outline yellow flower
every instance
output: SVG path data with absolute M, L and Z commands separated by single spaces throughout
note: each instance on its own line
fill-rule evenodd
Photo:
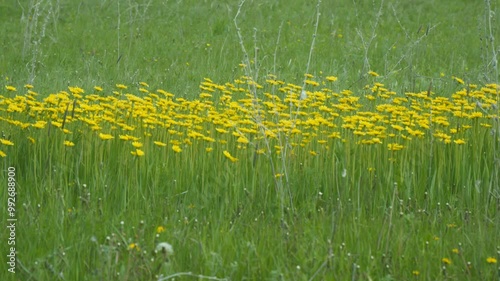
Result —
M 99 92 L 100 92 L 104 89 L 102 87 L 98 86 L 94 86 L 94 90 L 98 91 Z
M 0 150 L 0 157 L 6 157 L 7 156 L 4 152 Z
M 238 143 L 248 144 L 249 142 L 249 141 L 246 137 L 242 136 L 240 136 L 237 140 Z
M 305 83 L 309 85 L 315 86 L 319 86 L 319 83 L 315 81 L 311 80 L 305 80 Z
M 129 250 L 136 249 L 138 251 L 140 251 L 140 249 L 138 245 L 139 244 L 134 243 L 130 243 L 132 244 L 129 244 L 128 248 Z
M 71 147 L 75 145 L 73 142 L 69 141 L 64 141 L 64 145 L 68 147 Z
M 453 79 L 458 83 L 463 85 L 464 83 L 465 82 L 461 79 L 457 77 L 452 76 L 452 80 Z
M 144 87 L 149 87 L 149 85 L 145 82 L 139 82 L 140 85 Z
M 35 87 L 34 86 L 30 84 L 26 84 L 23 86 L 27 89 L 31 89 Z
M 162 233 L 166 231 L 165 227 L 161 226 L 158 226 L 156 229 L 156 233 L 158 234 Z
M 136 149 L 136 151 L 131 151 L 131 153 L 132 155 L 140 157 L 145 155 L 144 151 L 140 150 L 141 149 Z
M 136 148 L 141 148 L 143 145 L 141 142 L 135 141 L 133 143 L 132 141 L 132 146 L 134 146 Z
M 404 129 L 402 126 L 398 125 L 391 125 L 391 127 L 399 131 L 405 130 Z
M 333 82 L 337 80 L 338 78 L 334 76 L 327 76 L 326 79 L 328 81 Z
M 183 150 L 177 145 L 173 145 L 172 148 L 173 151 L 177 153 L 179 153 Z
M 202 93 L 198 96 L 201 98 L 210 98 L 213 96 L 211 94 L 207 93 Z
M 379 75 L 379 74 L 373 71 L 369 71 L 368 74 L 374 77 L 378 77 Z
M 17 89 L 15 87 L 11 86 L 5 86 L 5 87 L 8 91 L 12 91 L 13 92 L 17 91 Z
M 28 92 L 27 93 L 31 96 L 33 97 L 38 96 L 38 93 L 34 92 L 35 91 L 28 90 Z
M 257 152 L 255 153 L 260 154 L 264 154 L 265 153 L 265 149 L 259 149 L 255 151 Z
M 30 137 L 28 137 L 28 140 L 33 144 L 36 142 L 34 138 Z
M 236 162 L 240 160 L 234 157 L 227 151 L 223 151 L 223 153 L 227 159 L 228 158 L 231 162 Z
M 454 143 L 459 145 L 464 144 L 467 142 L 463 139 L 456 139 L 458 140 L 454 140 Z
M 405 147 L 404 146 L 396 143 L 390 143 L 392 144 L 388 144 L 388 150 L 396 151 L 401 150 Z
M 450 265 L 452 263 L 450 259 L 446 258 L 442 258 L 441 260 L 443 264 L 448 265 Z
M 412 273 L 414 276 L 419 276 L 420 272 L 417 270 L 413 270 Z
M 459 254 L 460 253 L 458 249 L 457 248 L 453 248 L 455 249 L 452 249 L 452 252 L 456 254 Z
M 127 89 L 127 86 L 126 86 L 122 84 L 116 84 L 116 87 L 120 89 Z
M 51 121 L 51 124 L 56 127 L 59 128 L 63 127 L 62 126 L 62 123 L 61 122 Z
M 68 88 L 70 92 L 74 94 L 75 95 L 83 94 L 84 92 L 84 90 L 82 88 L 78 87 L 73 87 L 69 86 Z
M 206 150 L 206 152 L 210 152 L 214 149 L 212 147 L 208 147 L 204 150 Z
M 488 257 L 486 260 L 487 263 L 490 264 L 495 264 L 497 263 L 497 259 L 493 257 Z
M 100 133 L 99 136 L 102 140 L 107 140 L 114 139 L 114 137 L 112 135 L 108 134 L 106 134 Z
M 4 139 L 0 139 L 0 143 L 4 145 L 13 146 L 14 144 L 14 143 L 8 140 Z
M 163 147 L 167 145 L 168 144 L 158 141 L 154 141 L 154 143 L 155 145 Z
M 119 135 L 119 139 L 122 140 L 126 141 L 130 140 L 137 141 L 140 139 L 138 138 L 133 136 L 127 135 Z

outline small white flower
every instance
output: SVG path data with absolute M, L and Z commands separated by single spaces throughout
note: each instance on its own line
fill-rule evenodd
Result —
M 160 242 L 156 247 L 155 251 L 158 253 L 162 253 L 166 255 L 172 255 L 174 252 L 172 245 L 166 242 Z

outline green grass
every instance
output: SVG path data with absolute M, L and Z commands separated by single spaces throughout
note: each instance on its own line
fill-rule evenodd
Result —
M 133 132 L 116 131 L 111 123 L 102 122 L 102 129 L 94 132 L 85 123 L 67 118 L 64 104 L 79 98 L 60 99 L 57 104 L 44 104 L 56 110 L 55 118 L 45 113 L 9 112 L 5 101 L 24 95 L 23 85 L 33 84 L 39 100 L 74 86 L 82 87 L 88 96 L 96 85 L 105 89 L 99 96 L 114 96 L 113 91 L 140 96 L 138 82 L 147 81 L 152 92 L 159 88 L 191 101 L 198 99 L 204 76 L 218 83 L 232 82 L 245 74 L 242 43 L 250 54 L 251 68 L 260 70 L 256 80 L 265 87 L 255 93 L 269 92 L 282 98 L 286 96 L 264 81 L 269 73 L 288 83 L 302 85 L 316 22 L 315 1 L 246 1 L 237 22 L 245 41 L 240 43 L 233 21 L 239 6 L 236 1 L 86 1 L 75 3 L 47 0 L 0 3 L 1 24 L 0 81 L 0 139 L 10 139 L 15 146 L 0 145 L 7 156 L 1 158 L 0 185 L 7 186 L 7 167 L 15 167 L 17 185 L 16 275 L 6 272 L 7 250 L 1 253 L 1 280 L 158 280 L 158 276 L 181 274 L 176 280 L 201 280 L 215 277 L 230 280 L 500 280 L 499 263 L 487 263 L 487 258 L 500 258 L 499 108 L 485 108 L 483 118 L 458 118 L 453 111 L 436 113 L 430 100 L 415 98 L 403 104 L 407 107 L 418 102 L 424 112 L 448 117 L 451 123 L 450 127 L 432 123 L 423 138 L 405 141 L 396 129 L 386 129 L 396 136 L 387 138 L 382 145 L 358 145 L 363 138 L 343 126 L 345 117 L 359 114 L 346 111 L 332 121 L 341 137 L 320 145 L 315 138 L 277 134 L 282 139 L 264 138 L 261 131 L 252 135 L 248 145 L 237 144 L 234 126 L 227 135 L 218 133 L 206 110 L 155 106 L 159 109 L 204 117 L 200 132 L 217 139 L 213 144 L 192 137 L 193 145 L 181 144 L 182 153 L 173 153 L 171 145 L 184 140 L 166 129 L 142 127 L 144 120 L 126 116 L 127 109 L 109 108 L 114 115 L 137 127 Z M 340 77 L 336 83 L 325 85 L 338 94 L 346 88 L 353 91 L 364 111 L 376 112 L 376 105 L 394 102 L 377 97 L 375 103 L 365 98 L 376 81 L 403 98 L 406 92 L 432 91 L 433 97 L 448 97 L 471 84 L 499 83 L 498 69 L 490 63 L 500 37 L 498 4 L 492 1 L 490 14 L 483 1 L 438 1 L 400 2 L 378 1 L 323 1 L 309 73 L 319 81 L 331 74 Z M 6 119 L 31 124 L 38 120 L 67 121 L 68 135 L 49 123 L 44 129 L 20 129 Z M 117 138 L 125 132 L 141 137 L 145 157 L 131 157 L 131 145 Z M 153 251 L 158 243 L 166 241 L 173 245 L 175 253 L 167 257 Z M 466 139 L 466 145 L 445 144 L 434 134 L 442 131 L 453 136 L 453 140 Z M 220 101 L 221 92 L 214 92 L 215 109 L 230 116 L 229 106 Z M 303 133 L 322 133 L 333 129 L 324 125 L 300 127 Z M 391 124 L 401 124 L 403 115 L 384 113 Z M 274 147 L 296 142 L 303 143 L 279 154 Z M 3 223 L 7 218 L 7 193 L 1 193 Z M 329 116 L 308 102 L 307 114 Z M 84 111 L 76 114 L 89 118 L 106 115 L 103 110 L 93 113 Z M 388 143 L 401 143 L 406 147 L 400 151 L 387 150 Z M 97 133 L 112 133 L 116 138 L 104 142 Z M 240 161 L 232 163 L 222 153 L 227 150 Z M 187 134 L 189 129 L 175 123 L 171 128 Z M 246 94 L 233 91 L 233 101 L 241 100 Z M 169 144 L 164 149 L 153 145 L 155 139 Z M 1 231 L 0 240 L 5 246 L 9 232 Z M 473 105 L 481 99 L 466 96 L 464 100 Z M 465 80 L 464 86 L 451 79 L 452 74 Z M 490 34 L 486 15 L 490 15 L 494 27 Z M 277 122 L 279 117 L 268 114 L 266 122 Z M 74 148 L 61 145 L 66 139 L 75 143 Z M 115 84 L 125 84 L 130 88 L 118 91 Z M 367 74 L 371 69 L 382 75 L 376 78 Z M 234 121 L 242 117 L 243 110 L 236 110 Z M 481 112 L 478 106 L 461 112 Z M 5 86 L 17 87 L 17 93 L 7 90 Z M 330 104 L 341 103 L 336 96 Z
M 116 2 L 108 1 L 88 2 L 75 4 L 41 1 L 38 18 L 27 2 L 22 6 L 5 3 L 1 5 L 3 31 L 6 39 L 2 43 L 0 75 L 11 78 L 13 83 L 20 85 L 32 81 L 39 88 L 49 91 L 71 85 L 78 85 L 86 88 L 98 85 L 128 84 L 142 80 L 161 86 L 179 95 L 192 95 L 201 79 L 206 76 L 219 81 L 228 81 L 240 76 L 237 65 L 244 60 L 232 21 L 237 9 L 236 1 L 214 1 L 203 3 L 192 1 L 150 1 L 121 3 L 119 10 Z M 335 74 L 343 78 L 345 89 L 367 84 L 362 78 L 366 71 L 364 41 L 367 45 L 372 35 L 376 35 L 367 49 L 369 67 L 385 76 L 395 90 L 418 90 L 429 85 L 430 80 L 440 78 L 438 74 L 454 75 L 475 82 L 490 82 L 498 80 L 486 65 L 491 52 L 486 43 L 489 35 L 486 31 L 484 3 L 464 1 L 436 4 L 430 1 L 415 3 L 393 3 L 386 1 L 380 9 L 380 1 L 341 1 L 337 3 L 323 3 L 316 47 L 314 51 L 310 73 L 317 75 L 321 72 Z M 247 48 L 253 58 L 253 29 L 257 29 L 256 36 L 259 52 L 259 64 L 262 74 L 273 73 L 286 80 L 300 80 L 305 70 L 315 18 L 315 2 L 286 3 L 279 1 L 262 1 L 253 3 L 246 3 L 239 19 Z M 34 53 L 36 57 L 34 73 L 30 74 Z M 499 30 L 494 28 L 494 37 L 498 38 Z M 281 34 L 278 46 L 276 44 L 281 25 Z M 274 53 L 277 58 L 274 65 Z

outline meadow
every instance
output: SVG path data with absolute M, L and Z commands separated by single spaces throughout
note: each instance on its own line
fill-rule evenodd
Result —
M 0 3 L 1 43 L 0 62 L 0 199 L 3 224 L 0 280 L 500 280 L 500 88 L 498 67 L 500 10 L 496 1 L 297 1 L 223 1 L 179 0 L 95 1 L 32 0 Z M 16 218 L 15 237 L 16 258 L 15 273 L 8 272 L 10 239 L 9 218 Z M 15 181 L 15 207 L 8 210 L 9 191 Z

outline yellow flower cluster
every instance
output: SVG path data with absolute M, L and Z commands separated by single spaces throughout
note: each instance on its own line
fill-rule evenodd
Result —
M 162 89 L 150 90 L 148 83 L 140 82 L 137 87 L 120 84 L 107 91 L 103 87 L 95 86 L 89 93 L 78 87 L 68 87 L 68 90 L 46 95 L 40 95 L 33 91 L 33 86 L 25 87 L 26 93 L 22 94 L 14 86 L 6 85 L 4 94 L 0 96 L 0 122 L 31 132 L 53 126 L 66 135 L 62 145 L 69 149 L 78 145 L 78 140 L 72 138 L 73 131 L 78 130 L 92 133 L 102 142 L 126 142 L 130 144 L 130 154 L 136 157 L 147 156 L 150 146 L 170 147 L 173 152 L 182 153 L 185 148 L 197 143 L 203 144 L 205 152 L 210 152 L 216 144 L 223 144 L 222 155 L 231 162 L 237 162 L 241 156 L 236 152 L 267 138 L 273 153 L 280 153 L 284 151 L 283 143 L 279 141 L 284 135 L 289 145 L 289 154 L 300 150 L 313 157 L 321 154 L 321 150 L 328 150 L 333 142 L 338 141 L 364 145 L 379 146 L 395 153 L 408 147 L 411 143 L 435 140 L 444 144 L 465 145 L 471 136 L 467 132 L 474 128 L 487 130 L 493 126 L 498 114 L 500 85 L 490 84 L 481 87 L 469 84 L 449 95 L 439 96 L 429 91 L 413 93 L 397 93 L 386 88 L 384 84 L 378 82 L 366 86 L 362 93 L 355 93 L 349 90 L 335 91 L 330 88 L 338 77 L 328 75 L 323 79 L 317 79 L 312 75 L 306 74 L 305 88 L 281 80 L 270 74 L 262 85 L 244 76 L 230 83 L 218 84 L 207 78 L 201 82 L 197 99 L 187 99 L 179 97 Z M 4 147 L 15 145 L 11 140 L 0 139 L 0 156 L 5 157 Z M 258 154 L 270 152 L 255 144 Z M 27 135 L 31 143 L 36 143 L 35 134 Z M 378 74 L 370 71 L 371 76 L 375 78 Z

